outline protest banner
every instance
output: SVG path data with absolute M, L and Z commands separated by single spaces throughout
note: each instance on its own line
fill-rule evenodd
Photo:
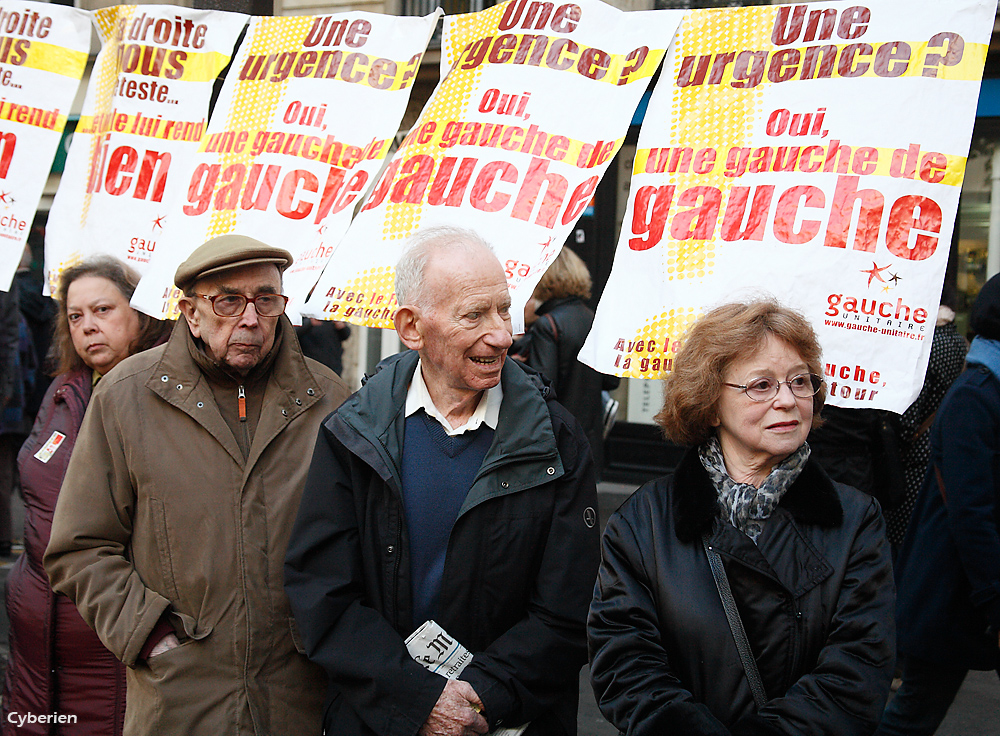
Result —
M 515 326 L 523 321 L 523 305 L 595 192 L 598 182 L 622 143 L 634 110 L 663 56 L 683 11 L 622 12 L 597 0 L 562 3 L 510 0 L 477 13 L 446 17 L 442 49 L 451 66 L 382 175 L 330 261 L 303 313 L 316 318 L 344 320 L 368 326 L 391 327 L 395 308 L 394 267 L 408 234 L 435 225 L 456 225 L 476 230 L 494 245 L 508 276 Z
M 0 290 L 8 290 L 20 259 L 75 95 L 85 68 L 90 44 L 91 22 L 89 13 L 64 6 L 30 1 L 0 4 Z
M 166 222 L 167 191 L 181 183 L 176 178 L 196 151 L 206 126 L 213 83 L 230 58 L 237 37 L 246 22 L 247 15 L 158 5 L 104 7 L 92 14 L 102 45 L 95 63 L 80 118 L 67 159 L 65 170 L 49 216 L 46 234 L 47 287 L 54 292 L 61 271 L 91 253 L 106 253 L 122 259 L 142 273 L 150 260 Z
M 290 298 L 286 312 L 297 323 L 297 312 L 350 223 L 357 200 L 378 173 L 400 123 L 426 46 L 441 14 L 440 10 L 425 17 L 402 17 L 356 12 L 329 15 L 253 19 L 226 81 L 209 129 L 172 206 L 162 245 L 133 298 L 133 306 L 156 316 L 176 316 L 176 302 L 181 293 L 172 287 L 174 271 L 193 249 L 211 237 L 238 232 L 290 250 L 295 262 L 284 274 L 284 293 Z
M 903 411 L 919 392 L 930 348 L 995 6 L 994 1 L 960 0 L 948 3 L 873 0 L 864 4 L 824 3 L 692 11 L 682 23 L 651 100 L 639 138 L 627 208 L 612 272 L 580 359 L 600 371 L 631 377 L 656 378 L 668 373 L 688 325 L 707 308 L 736 299 L 768 294 L 804 313 L 816 329 L 822 344 L 831 404 Z

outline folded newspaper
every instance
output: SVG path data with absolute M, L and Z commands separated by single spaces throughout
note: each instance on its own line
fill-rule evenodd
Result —
M 444 631 L 442 627 L 432 620 L 428 620 L 414 631 L 405 641 L 407 648 L 412 658 L 430 671 L 450 679 L 455 679 L 473 659 L 472 653 Z M 530 724 L 525 724 L 514 728 L 500 728 L 490 732 L 490 736 L 521 736 Z

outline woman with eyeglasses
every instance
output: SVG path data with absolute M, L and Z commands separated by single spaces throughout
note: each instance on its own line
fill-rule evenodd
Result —
M 646 483 L 612 517 L 603 536 L 603 559 L 588 622 L 592 682 L 601 711 L 624 735 L 869 735 L 875 729 L 889 690 L 894 659 L 893 580 L 884 523 L 877 502 L 853 488 L 833 482 L 811 457 L 806 437 L 818 420 L 825 396 L 818 340 L 804 316 L 768 299 L 717 307 L 694 323 L 664 385 L 664 405 L 656 420 L 670 440 L 690 447 L 672 476 Z

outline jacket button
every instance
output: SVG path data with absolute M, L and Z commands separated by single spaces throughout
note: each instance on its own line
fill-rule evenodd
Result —
M 307 388 L 307 393 L 309 396 L 313 396 L 316 394 L 315 393 L 314 389 L 310 388 L 308 390 Z
M 551 476 L 555 474 L 555 471 L 554 467 L 548 467 L 546 473 Z
M 509 486 L 508 482 L 504 481 L 502 482 L 501 483 L 501 487 L 504 488 L 508 488 Z
M 389 545 L 386 549 L 387 554 L 393 554 L 394 550 L 394 546 L 393 545 Z
M 204 407 L 204 403 L 200 401 L 196 403 L 198 408 L 202 408 Z
M 797 611 L 795 616 L 796 620 L 801 620 L 803 617 L 803 615 L 801 611 Z
M 296 405 L 301 406 L 302 404 L 302 403 L 301 399 L 297 398 L 295 400 Z
M 168 382 L 169 379 L 167 375 L 163 375 L 161 378 L 161 381 L 165 383 Z
M 182 390 L 183 387 L 182 384 L 177 384 L 176 389 L 178 390 Z
M 288 413 L 287 410 L 283 409 L 282 408 L 282 412 L 281 412 L 283 416 L 287 417 Z

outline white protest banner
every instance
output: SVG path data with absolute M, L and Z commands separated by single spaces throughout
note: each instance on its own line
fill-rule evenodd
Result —
M 69 110 L 85 68 L 90 45 L 91 21 L 88 13 L 66 6 L 27 1 L 16 3 L 0 2 L 0 290 L 8 290 L 19 261 L 63 131 Z
M 295 262 L 284 274 L 283 292 L 290 297 L 287 312 L 297 322 L 297 312 L 350 223 L 356 201 L 378 173 L 404 113 L 422 56 L 442 11 L 423 17 L 401 17 L 351 11 L 334 15 L 254 18 L 229 74 L 205 138 L 171 204 L 167 227 L 156 255 L 133 298 L 132 305 L 155 316 L 174 316 L 180 292 L 172 287 L 177 266 L 203 241 L 229 232 L 247 235 L 291 251 Z
M 101 9 L 92 14 L 102 43 L 60 185 L 51 210 L 46 229 L 46 266 L 48 288 L 54 292 L 61 271 L 91 253 L 107 253 L 125 261 L 143 273 L 165 225 L 167 195 L 171 187 L 183 185 L 177 175 L 185 171 L 185 163 L 196 152 L 205 128 L 214 80 L 229 61 L 236 40 L 248 17 L 241 14 L 155 5 L 133 6 L 125 5 Z
M 332 257 L 303 312 L 313 317 L 342 320 L 377 327 L 391 327 L 395 304 L 393 270 L 407 236 L 418 229 L 445 224 L 475 229 L 494 245 L 506 271 L 514 303 L 515 324 L 521 322 L 523 305 L 591 198 L 604 171 L 621 145 L 635 109 L 684 11 L 623 12 L 596 0 L 559 4 L 529 0 L 510 0 L 478 13 L 445 17 L 444 55 L 453 62 Z
M 996 1 L 872 0 L 862 5 L 839 2 L 692 11 L 682 23 L 648 108 L 639 139 L 627 209 L 612 273 L 580 359 L 598 370 L 629 377 L 656 378 L 668 372 L 688 325 L 709 306 L 766 293 L 803 312 L 817 330 L 823 350 L 831 404 L 903 411 L 919 391 L 929 353 Z

